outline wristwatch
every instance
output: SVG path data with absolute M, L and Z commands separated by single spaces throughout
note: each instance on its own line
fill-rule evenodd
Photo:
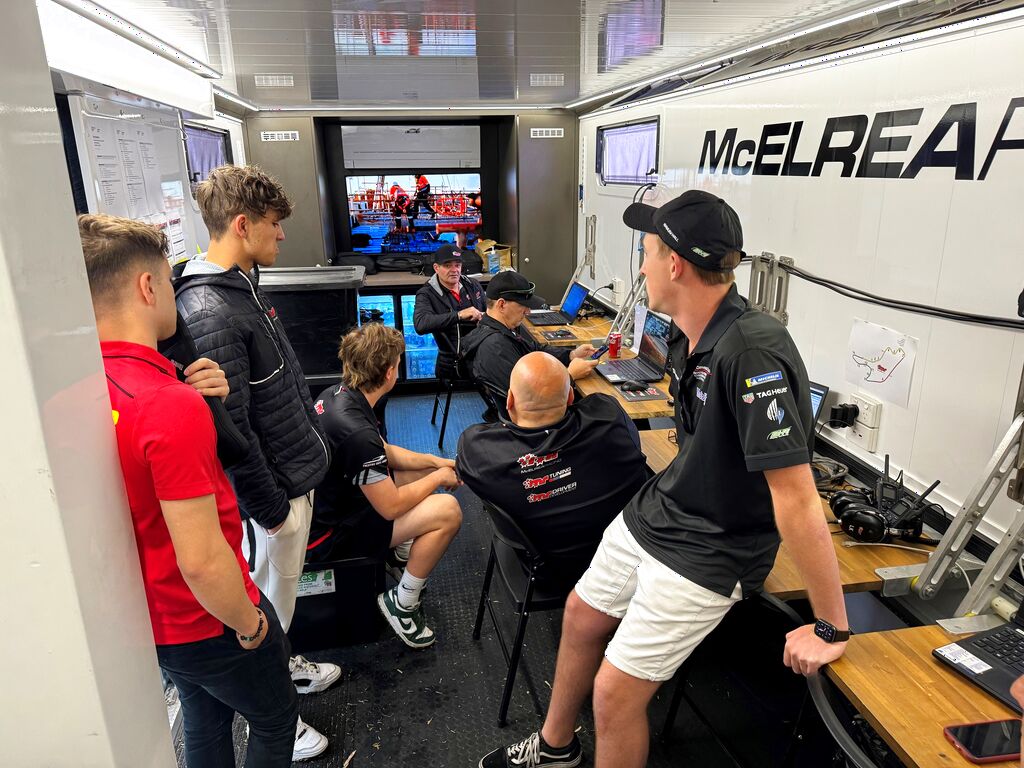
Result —
M 817 619 L 814 626 L 814 633 L 826 643 L 844 642 L 850 640 L 851 632 L 847 630 L 839 630 L 829 622 L 822 619 Z

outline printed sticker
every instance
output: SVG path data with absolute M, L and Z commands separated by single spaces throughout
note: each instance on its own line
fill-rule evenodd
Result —
M 766 383 L 783 379 L 783 375 L 781 371 L 775 371 L 773 372 L 763 373 L 745 380 L 747 388 L 751 388 Z

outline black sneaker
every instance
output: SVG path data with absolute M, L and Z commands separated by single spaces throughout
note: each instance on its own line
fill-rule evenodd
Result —
M 578 738 L 574 735 L 571 743 L 567 746 L 556 750 L 545 743 L 541 737 L 539 732 L 535 732 L 521 742 L 507 747 L 500 748 L 483 757 L 478 764 L 478 768 L 574 768 L 582 762 L 582 749 Z

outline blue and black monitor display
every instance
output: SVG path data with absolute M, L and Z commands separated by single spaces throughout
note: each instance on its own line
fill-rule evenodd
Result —
M 461 236 L 471 243 L 481 227 L 480 173 L 432 173 L 424 169 L 419 175 L 415 172 L 346 177 L 352 251 L 373 255 L 397 253 L 432 253 L 444 242 L 456 244 Z

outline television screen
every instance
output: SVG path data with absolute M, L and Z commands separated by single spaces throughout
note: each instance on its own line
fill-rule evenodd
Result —
M 348 176 L 346 180 L 352 251 L 370 254 L 408 253 L 431 253 L 445 242 L 466 246 L 468 241 L 477 233 L 481 224 L 480 173 L 433 173 L 405 173 L 365 176 Z
M 606 73 L 634 58 L 648 54 L 663 45 L 664 0 L 627 0 L 613 5 L 609 11 L 601 16 L 598 45 L 598 73 Z

